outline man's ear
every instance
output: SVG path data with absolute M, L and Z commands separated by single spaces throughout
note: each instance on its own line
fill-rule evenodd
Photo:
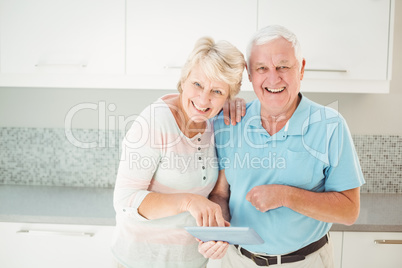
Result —
M 300 80 L 302 80 L 304 76 L 305 64 L 306 62 L 304 58 L 303 59 L 301 64 L 302 66 L 300 72 Z

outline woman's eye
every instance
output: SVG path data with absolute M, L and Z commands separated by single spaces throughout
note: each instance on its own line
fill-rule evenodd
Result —
M 197 87 L 201 87 L 201 85 L 197 82 L 192 83 Z
M 217 90 L 212 91 L 216 94 L 223 95 L 222 91 L 218 90 Z

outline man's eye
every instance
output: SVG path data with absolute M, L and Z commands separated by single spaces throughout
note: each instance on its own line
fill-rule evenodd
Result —
M 280 66 L 275 68 L 278 70 L 285 70 L 290 68 L 286 66 L 285 66 Z

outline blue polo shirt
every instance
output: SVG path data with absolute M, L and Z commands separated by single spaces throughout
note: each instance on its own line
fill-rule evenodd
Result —
M 218 116 L 214 124 L 217 153 L 219 158 L 219 168 L 224 169 L 231 193 L 229 203 L 231 215 L 231 226 L 248 226 L 254 228 L 266 243 L 259 245 L 243 245 L 246 250 L 269 254 L 285 254 L 301 248 L 319 239 L 328 232 L 332 224 L 316 220 L 296 212 L 286 207 L 282 207 L 264 212 L 257 211 L 246 199 L 246 194 L 254 187 L 259 185 L 274 184 L 288 185 L 316 192 L 342 191 L 358 187 L 365 183 L 351 136 L 345 121 L 341 115 L 336 111 L 313 102 L 300 94 L 302 99 L 287 125 L 271 137 L 262 126 L 260 117 L 261 105 L 258 99 L 247 104 L 247 112 L 242 121 L 235 126 L 228 126 L 224 124 L 222 115 Z

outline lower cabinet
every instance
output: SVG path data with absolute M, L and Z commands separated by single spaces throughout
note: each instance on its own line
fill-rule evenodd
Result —
M 9 268 L 15 267 L 22 268 L 30 268 L 35 267 L 48 268 L 52 268 L 56 267 L 61 268 L 86 268 L 90 267 L 105 268 L 111 268 L 116 266 L 111 253 L 110 248 L 113 230 L 113 226 L 68 225 L 54 224 L 33 224 L 0 222 L 0 267 Z
M 55 224 L 38 224 L 20 223 L 0 222 L 0 267 L 9 268 L 17 267 L 22 268 L 40 267 L 45 268 L 86 268 L 90 267 L 103 268 L 111 268 L 116 267 L 110 248 L 114 226 L 75 225 Z M 358 267 L 373 268 L 383 267 L 390 268 L 402 268 L 402 233 L 384 232 L 329 232 L 333 244 L 335 264 L 335 268 L 354 268 Z M 210 260 L 207 268 L 213 268 L 220 267 L 221 260 Z
M 376 268 L 380 267 L 389 268 L 398 268 L 402 267 L 402 233 L 384 232 L 344 232 L 342 263 L 342 268 L 354 268 L 358 267 L 371 268 Z
M 333 246 L 334 256 L 334 267 L 337 268 L 341 268 L 342 262 L 342 256 L 343 236 L 343 232 L 330 232 L 330 238 Z

